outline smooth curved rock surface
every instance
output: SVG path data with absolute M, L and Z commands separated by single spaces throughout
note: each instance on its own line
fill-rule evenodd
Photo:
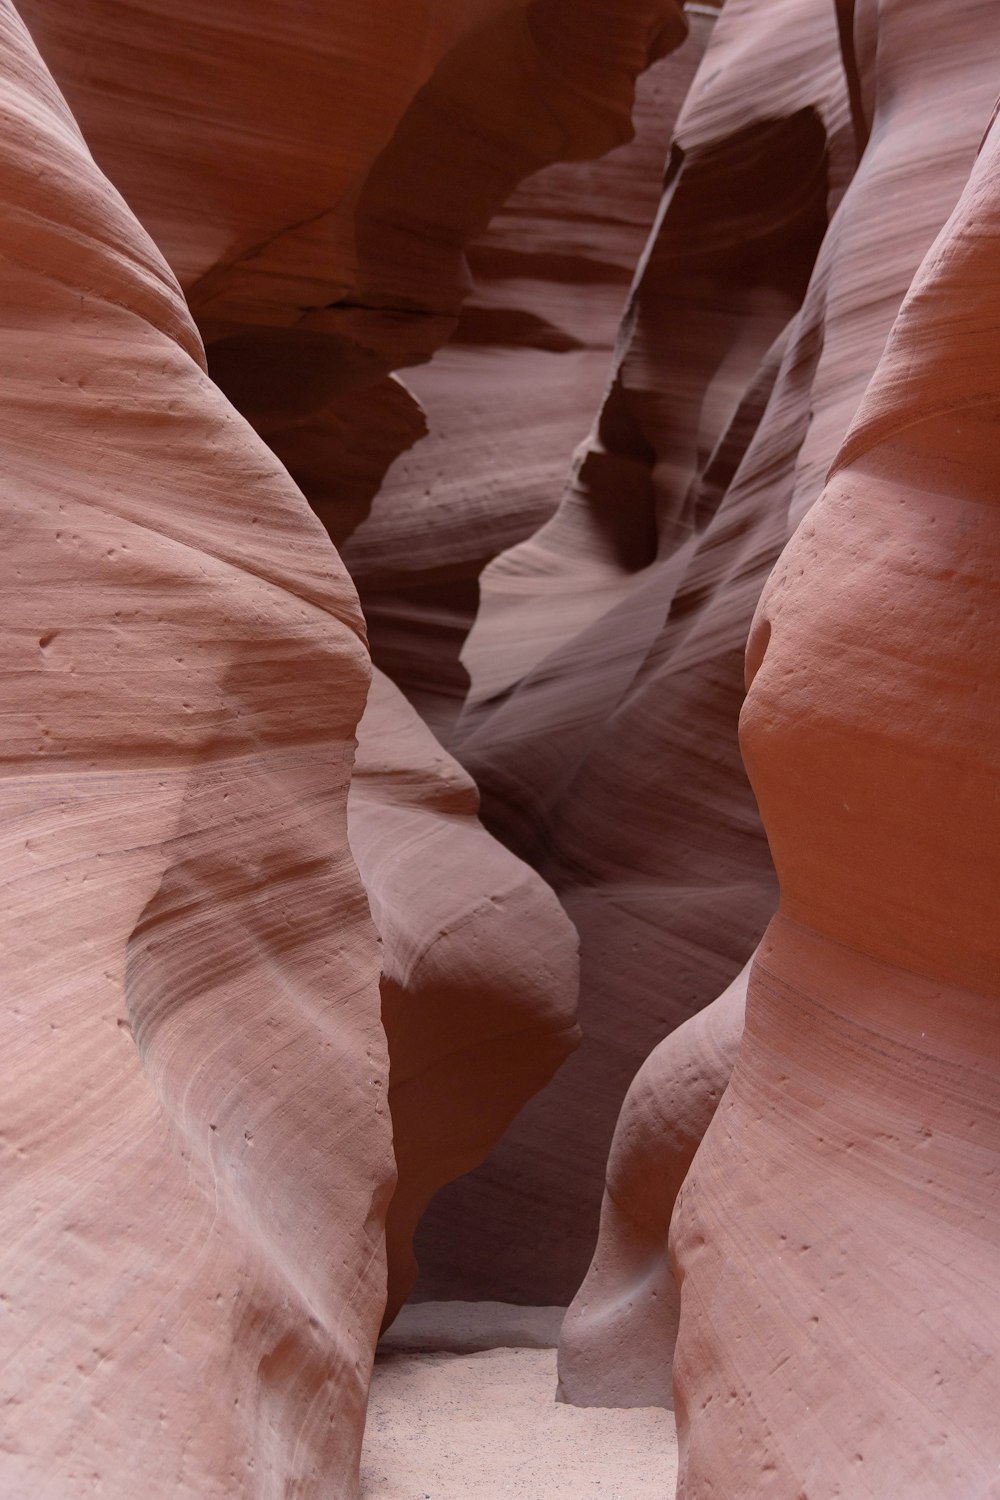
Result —
M 346 541 L 342 554 L 362 598 L 374 661 L 393 678 L 447 745 L 468 690 L 468 676 L 458 657 L 478 607 L 478 578 L 486 564 L 547 521 L 558 503 L 567 464 L 603 395 L 630 281 L 655 215 L 671 132 L 712 27 L 710 15 L 693 14 L 683 46 L 655 63 L 637 82 L 632 139 L 594 162 L 560 162 L 533 174 L 514 192 L 466 254 L 473 280 L 453 336 L 428 364 L 406 373 L 407 385 L 425 412 L 429 433 L 391 467 L 366 519 Z
M 521 180 L 552 161 L 595 158 L 630 137 L 634 80 L 654 59 L 681 43 L 686 27 L 679 0 L 417 0 L 386 9 L 329 0 L 288 0 L 278 8 L 253 0 L 231 13 L 193 1 L 151 0 L 137 8 L 107 0 L 24 0 L 24 13 L 95 154 L 176 270 L 208 349 L 213 377 L 283 461 L 339 544 L 362 517 L 389 463 L 424 432 L 422 413 L 389 372 L 425 361 L 452 331 L 470 282 L 463 252 Z
M 548 1089 L 530 1104 L 482 1170 L 441 1194 L 421 1234 L 429 1294 L 568 1300 L 584 1276 L 596 1236 L 607 1155 L 620 1106 L 637 1068 L 664 1036 L 720 993 L 745 964 L 773 912 L 776 895 L 767 847 L 739 758 L 736 729 L 743 693 L 742 661 L 747 629 L 765 579 L 787 538 L 787 503 L 809 407 L 785 382 L 800 372 L 797 314 L 831 213 L 850 177 L 853 143 L 833 13 L 823 0 L 788 0 L 779 6 L 727 5 L 680 118 L 664 200 L 626 312 L 616 369 L 592 437 L 580 452 L 563 503 L 543 531 L 486 569 L 481 614 L 465 651 L 474 689 L 453 743 L 482 788 L 484 821 L 549 879 L 581 934 L 581 1048 Z
M 799 528 L 763 594 L 750 642 L 742 744 L 781 880 L 781 905 L 750 975 L 745 1032 L 732 1081 L 681 1193 L 671 1234 L 681 1287 L 681 1319 L 675 1368 L 681 1459 L 679 1497 L 730 1492 L 754 1453 L 760 1496 L 912 1496 L 917 1500 L 997 1492 L 1000 1316 L 996 1293 L 1000 1223 L 1000 966 L 995 894 L 1000 887 L 997 739 L 1000 555 L 995 476 L 1000 466 L 1000 366 L 994 332 L 997 298 L 1000 137 L 995 121 L 957 208 L 921 267 L 823 495 Z M 911 41 L 912 8 L 886 3 L 878 16 L 890 32 Z
M 356 595 L 313 514 L 278 463 L 205 375 L 203 348 L 168 266 L 96 166 L 16 13 L 0 4 L 0 305 L 4 354 L 0 441 L 5 479 L 3 948 L 12 984 L 4 1012 L 3 1316 L 6 1387 L 0 1420 L 4 1495 L 69 1500 L 82 1496 L 355 1496 L 368 1380 L 385 1293 L 384 1217 L 393 1179 L 376 937 L 346 839 L 347 788 L 369 671 Z
M 822 247 L 793 342 L 754 447 L 765 458 L 767 430 L 780 431 L 780 410 L 798 411 L 798 438 L 785 449 L 798 457 L 783 482 L 786 523 L 791 528 L 813 502 L 883 348 L 893 317 L 924 252 L 961 190 L 991 107 L 996 82 L 982 38 L 995 23 L 981 0 L 971 0 L 944 39 L 929 24 L 914 32 L 915 8 L 882 8 L 877 35 L 860 28 L 854 63 L 869 81 L 863 92 L 872 97 L 880 80 L 878 110 L 860 120 L 858 135 L 868 144 Z M 583 1403 L 604 1398 L 630 1403 L 653 1389 L 669 1402 L 669 1366 L 676 1327 L 665 1321 L 661 1303 L 645 1331 L 637 1326 L 634 1295 L 613 1300 L 628 1282 L 603 1268 L 652 1258 L 657 1231 L 641 1213 L 647 1201 L 639 1191 L 634 1225 L 629 1218 L 629 1201 L 619 1188 L 615 1197 L 625 1208 L 615 1215 L 607 1204 L 595 1262 L 569 1319 L 561 1361 L 573 1374 L 562 1383 L 570 1399 Z M 609 1184 L 635 1178 L 659 1139 L 662 1149 L 655 1171 L 659 1177 L 675 1175 L 674 1136 L 660 1124 L 685 1077 L 684 1028 L 677 1034 L 680 1072 L 671 1066 L 671 1042 L 658 1049 L 642 1071 L 623 1114 L 609 1172 Z M 754 465 L 748 460 L 734 482 L 731 496 L 754 480 Z M 756 471 L 776 491 L 777 471 L 772 460 Z M 930 110 L 937 125 L 931 139 L 922 125 Z M 927 69 L 928 46 L 932 44 L 941 66 Z M 676 1289 L 666 1279 L 676 1318 Z M 635 1151 L 635 1162 L 622 1161 L 623 1151 Z M 802 416 L 811 417 L 803 440 Z
M 12 1381 L 0 1408 L 0 1489 L 25 1498 L 353 1496 L 375 1330 L 410 1289 L 414 1226 L 439 1184 L 474 1165 L 573 1044 L 574 935 L 545 878 L 583 931 L 585 1046 L 473 1174 L 441 1191 L 419 1231 L 427 1294 L 557 1301 L 573 1290 L 592 1246 L 605 1142 L 636 1061 L 667 1033 L 631 1085 L 612 1143 L 597 1252 L 561 1335 L 561 1396 L 577 1404 L 666 1405 L 677 1391 L 682 1500 L 752 1492 L 762 1500 L 962 1500 L 998 1491 L 1000 1160 L 997 741 L 1000 363 L 996 348 L 1000 140 L 993 108 L 1000 17 L 992 0 L 880 0 L 730 0 L 676 129 L 661 210 L 635 276 L 604 401 L 552 518 L 491 564 L 468 652 L 473 694 L 456 724 L 457 642 L 474 609 L 474 573 L 544 505 L 514 458 L 501 504 L 453 485 L 407 515 L 407 498 L 455 445 L 444 428 L 359 529 L 388 462 L 435 421 L 392 370 L 425 359 L 456 324 L 469 258 L 481 275 L 439 377 L 497 370 L 491 432 L 518 423 L 514 376 L 525 350 L 577 361 L 581 380 L 522 423 L 557 442 L 593 376 L 640 224 L 611 180 L 623 163 L 648 164 L 653 131 L 600 168 L 556 168 L 526 187 L 489 239 L 485 221 L 525 171 L 624 140 L 633 76 L 683 30 L 673 0 L 405 0 L 397 26 L 307 0 L 231 18 L 193 1 L 25 0 L 106 168 L 143 203 L 167 261 L 102 174 L 8 0 L 0 0 L 0 311 L 4 340 L 6 872 L 3 939 L 15 988 L 5 1016 L 3 1312 Z M 473 1484 L 539 1487 L 515 1443 L 552 1361 L 493 1351 L 445 1366 L 406 1360 L 400 1390 L 474 1417 L 496 1460 Z M 356 595 L 328 542 L 351 532 L 379 647 L 485 785 L 485 832 L 474 785 L 383 674 L 371 676 Z M 596 265 L 591 324 L 552 245 L 575 221 L 583 181 L 604 206 L 565 259 Z M 735 748 L 744 638 L 753 612 L 742 739 L 782 889 L 752 968 L 738 1056 L 746 959 L 777 899 L 771 861 Z M 546 1432 L 652 1431 L 639 1414 L 566 1412 Z M 627 1464 L 554 1474 L 551 1446 L 544 1486 L 641 1482 Z M 373 1483 L 411 1484 L 405 1453 L 391 1442 Z M 447 1379 L 493 1371 L 465 1405 Z M 260 434 L 301 480 L 326 532 Z
M 173 16 L 168 67 L 161 45 L 165 11 L 157 4 L 130 13 L 97 1 L 72 9 L 57 1 L 27 10 L 95 146 L 173 263 L 209 347 L 210 370 L 298 478 L 329 532 L 339 538 L 359 518 L 352 487 L 362 468 L 375 485 L 382 476 L 386 427 L 413 441 L 412 399 L 389 367 L 427 356 L 451 328 L 466 286 L 462 248 L 520 177 L 551 157 L 592 155 L 628 135 L 633 76 L 657 51 L 680 40 L 685 29 L 674 0 L 638 0 L 623 12 L 585 0 L 566 9 L 578 38 L 553 79 L 556 6 L 413 4 L 396 29 L 304 0 L 280 10 L 250 7 L 238 26 L 193 4 Z M 378 921 L 383 953 L 383 1004 L 393 1047 L 394 1132 L 399 1182 L 389 1222 L 391 1317 L 404 1297 L 414 1270 L 408 1240 L 420 1211 L 440 1183 L 478 1164 L 522 1102 L 543 1084 L 572 1046 L 577 967 L 573 931 L 546 885 L 477 826 L 474 786 L 421 729 L 409 707 L 379 678 L 361 732 L 361 754 L 351 806 L 351 838 Z M 227 169 L 238 141 L 257 142 L 262 143 L 252 173 Z M 190 91 L 199 77 L 214 85 L 199 114 L 191 111 Z M 489 153 L 472 181 L 469 152 L 488 136 Z M 89 65 L 99 36 L 105 48 L 100 79 Z M 270 91 L 267 113 L 256 108 L 263 77 Z M 347 91 L 329 87 L 343 73 L 355 80 Z
M 479 1165 L 524 1102 L 543 1086 L 576 1045 L 577 937 L 554 895 L 534 872 L 488 835 L 477 819 L 478 795 L 470 777 L 442 749 L 399 690 L 377 669 L 358 732 L 359 746 L 347 808 L 350 841 L 382 943 L 382 1016 L 390 1051 L 389 1098 L 399 1179 L 386 1222 L 389 1285 L 386 1323 L 392 1322 L 417 1276 L 411 1238 L 427 1203 L 442 1185 Z
M 619 1407 L 673 1406 L 671 1365 L 680 1312 L 680 1294 L 669 1260 L 667 1246 L 670 1221 L 680 1188 L 730 1079 L 743 1030 L 749 963 L 720 997 L 681 1026 L 654 1049 L 632 1083 L 622 1108 L 610 1153 L 597 1249 L 586 1278 L 567 1312 L 559 1340 L 559 1398 L 573 1405 Z

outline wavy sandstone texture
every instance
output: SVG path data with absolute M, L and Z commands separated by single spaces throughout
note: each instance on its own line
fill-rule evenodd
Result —
M 749 963 L 722 995 L 659 1044 L 633 1080 L 620 1113 L 609 1157 L 597 1248 L 591 1266 L 563 1321 L 559 1340 L 558 1399 L 577 1406 L 673 1408 L 672 1361 L 680 1313 L 680 1294 L 667 1253 L 669 1228 L 677 1197 L 697 1150 L 729 1082 L 744 1025 Z
M 211 9 L 201 0 L 23 0 L 43 61 L 10 0 L 0 2 L 0 317 L 4 330 L 6 899 L 0 921 L 13 997 L 5 1013 L 3 1326 L 10 1379 L 0 1414 L 0 1488 L 14 1500 L 355 1497 L 374 1342 L 423 1273 L 417 1296 L 542 1302 L 546 1330 L 575 1292 L 559 1338 L 559 1396 L 576 1406 L 677 1406 L 680 1500 L 974 1500 L 1000 1494 L 1000 967 L 997 707 L 1000 423 L 1000 128 L 993 113 L 1000 17 L 994 1 L 793 0 L 688 6 L 673 0 L 401 0 L 389 8 L 308 1 Z M 376 1419 L 392 1427 L 390 1390 L 430 1391 L 435 1412 L 469 1411 L 503 1453 L 472 1485 L 490 1495 L 525 1469 L 513 1446 L 534 1395 L 509 1383 L 552 1362 L 475 1344 L 466 1361 L 389 1362 Z M 370 1485 L 449 1483 L 399 1424 Z M 592 1414 L 563 1409 L 545 1431 L 597 1434 Z M 358 576 L 378 664 L 373 675 L 358 597 L 329 539 Z M 575 1047 L 576 937 L 581 932 L 583 1047 Z M 598 1472 L 535 1481 L 583 1494 Z
M 336 446 L 344 429 L 374 488 L 389 460 L 383 419 L 390 406 L 399 416 L 409 398 L 387 369 L 427 357 L 453 326 L 467 283 L 462 250 L 521 176 L 554 157 L 590 156 L 627 137 L 634 73 L 685 33 L 677 6 L 658 0 L 608 8 L 597 3 L 419 7 L 397 32 L 352 11 L 331 27 L 328 8 L 309 3 L 242 15 L 237 36 L 226 17 L 207 18 L 199 6 L 171 12 L 171 70 L 164 72 L 159 6 L 126 13 L 96 2 L 70 9 L 57 1 L 27 10 L 98 154 L 140 213 L 177 273 L 208 345 L 210 370 L 292 471 L 335 539 L 359 519 L 351 457 Z M 424 737 L 422 760 L 406 768 L 393 748 L 374 800 L 360 787 L 352 800 L 351 841 L 361 855 L 378 846 L 380 874 L 364 877 L 379 919 L 394 1073 L 409 1082 L 395 1114 L 399 1191 L 390 1229 L 390 1313 L 404 1299 L 413 1271 L 402 1235 L 437 1186 L 479 1162 L 518 1107 L 540 1087 L 573 1045 L 576 966 L 572 928 L 544 885 L 475 824 L 471 785 L 466 781 L 462 822 L 440 808 L 433 839 L 436 900 L 427 907 L 418 855 L 395 855 L 410 882 L 384 881 L 390 801 L 398 800 L 394 827 L 405 842 L 420 792 L 428 814 L 436 807 L 440 751 Z M 370 740 L 379 756 L 400 736 L 415 750 L 419 739 L 406 704 L 378 693 L 361 726 L 362 763 Z M 536 954 L 536 979 L 508 931 L 500 958 L 494 896 L 517 886 L 518 898 L 506 917 Z M 622 269 L 637 250 L 640 230 L 626 216 L 617 251 Z M 329 79 L 347 73 L 370 81 L 373 97 L 330 88 Z M 253 142 L 253 171 L 233 170 L 234 139 Z M 415 977 L 414 944 L 428 946 L 439 932 L 448 938 Z M 447 1098 L 463 1088 L 472 1113 L 460 1122 Z M 271 109 L 282 114 L 260 116 L 258 95 L 266 75 Z M 89 62 L 99 39 L 103 58 L 99 78 Z M 192 89 L 213 85 L 194 113 Z M 420 1022 L 401 1024 L 404 998 Z M 567 54 L 563 41 L 570 22 L 577 41 Z M 601 182 L 600 168 L 570 170 Z M 417 937 L 418 913 L 435 924 Z
M 862 114 L 857 126 L 865 151 L 823 245 L 771 406 L 760 425 L 758 448 L 797 401 L 800 446 L 785 486 L 784 523 L 789 532 L 814 502 L 883 349 L 894 317 L 926 249 L 962 190 L 992 106 L 997 81 L 985 37 L 998 34 L 995 14 L 983 0 L 967 0 L 944 36 L 931 23 L 932 10 L 914 6 L 882 8 L 859 27 L 859 45 L 848 52 L 847 66 L 866 79 L 864 94 L 878 101 L 873 116 Z M 560 1352 L 561 1388 L 565 1398 L 585 1405 L 606 1399 L 637 1405 L 650 1394 L 671 1405 L 670 1365 L 679 1299 L 666 1258 L 666 1231 L 678 1181 L 692 1159 L 692 1116 L 699 1112 L 704 1129 L 734 1060 L 740 1032 L 714 1016 L 719 1001 L 656 1048 L 634 1081 L 620 1119 L 609 1164 L 601 1234 L 595 1260 L 566 1321 Z M 639 1174 L 669 1186 L 662 1191 L 636 1188 Z M 693 1094 L 705 1069 L 700 1107 Z M 807 411 L 811 419 L 803 441 L 801 418 Z M 936 123 L 932 134 L 923 127 L 928 114 Z M 764 472 L 779 495 L 774 469 Z M 928 68 L 928 48 L 939 66 Z
M 997 1494 L 1000 1468 L 1000 1308 L 996 1296 L 1000 1218 L 1000 944 L 995 910 L 1000 877 L 996 706 L 1000 549 L 995 475 L 1000 461 L 1000 360 L 996 346 L 1000 135 L 995 122 L 956 210 L 922 265 L 823 495 L 798 530 L 762 596 L 748 650 L 749 691 L 740 736 L 781 879 L 781 905 L 750 976 L 745 1033 L 731 1084 L 682 1192 L 671 1236 L 683 1294 L 675 1376 L 682 1455 L 679 1497 L 732 1492 L 751 1452 L 760 1456 L 759 1494 L 930 1497 Z
M 441 1185 L 479 1165 L 526 1099 L 542 1087 L 576 1044 L 577 940 L 554 895 L 531 869 L 486 834 L 477 818 L 478 796 L 470 777 L 446 754 L 397 688 L 376 669 L 359 733 L 359 747 L 348 803 L 349 838 L 383 946 L 382 1016 L 390 1051 L 389 1099 L 399 1180 L 386 1221 L 389 1291 L 385 1322 L 392 1322 L 417 1275 L 411 1237 L 427 1204 Z
M 603 394 L 630 280 L 655 214 L 671 132 L 710 29 L 707 16 L 694 14 L 685 43 L 639 78 L 633 115 L 634 139 L 593 162 L 561 162 L 532 175 L 514 193 L 466 253 L 473 281 L 453 336 L 426 366 L 407 372 L 406 382 L 425 412 L 429 433 L 392 465 L 368 516 L 344 544 L 343 556 L 362 599 L 374 657 L 448 744 L 469 683 L 458 655 L 477 611 L 479 574 L 497 554 L 527 537 L 553 514 L 568 461 Z
M 373 1346 L 385 1298 L 384 1217 L 393 1179 L 375 932 L 347 843 L 346 792 L 369 672 L 356 597 L 315 518 L 281 466 L 206 377 L 202 346 L 167 265 L 95 164 L 14 10 L 0 4 L 0 219 L 4 381 L 0 434 L 5 482 L 4 772 L 6 851 L 3 949 L 14 986 L 5 1013 L 3 1318 L 8 1379 L 2 1414 L 3 1492 L 12 1497 L 354 1495 Z
M 761 588 L 786 538 L 786 494 L 809 408 L 773 389 L 828 221 L 850 175 L 854 148 L 833 13 L 824 0 L 789 0 L 763 8 L 748 1 L 726 6 L 678 123 L 664 197 L 626 312 L 612 381 L 590 438 L 578 452 L 564 499 L 552 520 L 527 542 L 498 559 L 483 575 L 481 611 L 465 652 L 473 687 L 453 744 L 483 789 L 484 819 L 552 883 L 582 935 L 581 1050 L 518 1120 L 483 1169 L 441 1195 L 421 1235 L 425 1246 L 434 1224 L 441 1251 L 421 1253 L 434 1291 L 555 1302 L 572 1298 L 591 1258 L 614 1123 L 632 1076 L 661 1038 L 717 995 L 748 960 L 777 901 L 770 859 L 740 762 L 736 736 L 746 634 Z
M 478 235 L 520 180 L 552 161 L 592 159 L 628 138 L 635 78 L 653 59 L 677 46 L 686 31 L 679 0 L 410 0 L 387 7 L 315 0 L 248 1 L 234 10 L 190 0 L 152 0 L 126 8 L 112 0 L 23 0 L 23 12 L 98 161 L 129 202 L 176 272 L 207 345 L 212 375 L 287 466 L 338 543 L 364 514 L 390 462 L 425 431 L 421 409 L 389 372 L 427 360 L 452 331 L 469 284 L 463 246 Z

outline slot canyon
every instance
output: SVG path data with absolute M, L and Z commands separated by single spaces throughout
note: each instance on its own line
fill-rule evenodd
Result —
M 0 0 L 0 448 L 4 520 L 3 731 L 0 1500 L 1000 1500 L 1000 5 L 991 0 L 76 0 Z

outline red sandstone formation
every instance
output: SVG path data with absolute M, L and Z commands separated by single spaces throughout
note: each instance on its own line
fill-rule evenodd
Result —
M 237 18 L 197 3 L 25 0 L 25 14 L 83 129 L 83 136 L 8 0 L 0 0 L 0 320 L 4 322 L 8 899 L 2 917 L 14 997 L 7 1018 L 4 1326 L 13 1377 L 0 1420 L 0 1488 L 13 1498 L 354 1496 L 374 1339 L 412 1287 L 416 1221 L 426 1295 L 568 1299 L 590 1255 L 611 1122 L 639 1060 L 610 1148 L 597 1252 L 562 1329 L 559 1393 L 575 1405 L 678 1405 L 682 1499 L 967 1500 L 999 1492 L 1000 1081 L 996 702 L 1000 360 L 994 344 L 1000 126 L 990 127 L 999 21 L 993 0 L 877 0 L 730 0 L 721 21 L 692 6 L 693 42 L 646 81 L 636 138 L 595 167 L 581 162 L 626 140 L 634 75 L 682 37 L 676 0 L 404 0 L 391 8 L 244 5 Z M 752 619 L 742 743 L 781 883 L 781 907 L 742 973 L 776 901 L 770 858 L 736 751 L 744 639 Z M 544 1088 L 573 1043 L 574 937 L 545 876 L 582 932 L 585 1048 Z M 358 601 L 326 535 L 345 542 L 371 614 L 376 651 L 410 696 L 369 665 Z M 660 211 L 643 251 L 659 158 L 700 47 L 709 49 L 676 124 Z M 611 378 L 558 508 L 547 485 L 583 433 L 607 357 Z M 456 655 L 485 562 L 481 608 L 468 644 L 469 704 Z M 483 783 L 489 837 L 474 783 L 416 715 L 416 702 Z M 478 1163 L 534 1092 L 543 1090 L 477 1172 L 430 1197 Z M 613 323 L 636 271 L 612 360 Z M 402 383 L 452 333 L 441 359 Z
M 996 1297 L 1000 1234 L 1000 962 L 996 902 L 1000 881 L 995 688 L 1000 647 L 1000 531 L 996 508 L 1000 366 L 996 342 L 1000 134 L 994 123 L 960 203 L 921 267 L 824 493 L 800 527 L 763 594 L 748 648 L 749 693 L 740 734 L 781 880 L 781 903 L 750 976 L 745 1034 L 732 1082 L 681 1195 L 672 1235 L 683 1297 L 675 1379 L 683 1444 L 679 1497 L 732 1492 L 746 1481 L 748 1454 L 757 1457 L 759 1495 L 972 1496 L 996 1494 L 1000 1469 L 1000 1303 Z M 878 64 L 904 7 L 881 7 Z
M 673 0 L 640 0 L 612 11 L 590 0 L 572 7 L 491 4 L 476 12 L 442 4 L 428 30 L 426 6 L 396 33 L 355 14 L 337 29 L 311 0 L 274 16 L 241 17 L 238 38 L 225 17 L 207 21 L 196 6 L 178 17 L 170 44 L 176 67 L 164 76 L 159 8 L 113 15 L 98 2 L 72 9 L 54 0 L 27 12 L 101 159 L 151 229 L 179 276 L 208 345 L 211 371 L 285 462 L 336 539 L 350 531 L 368 500 L 355 486 L 358 459 L 374 488 L 388 459 L 387 429 L 412 442 L 407 391 L 383 371 L 426 357 L 453 325 L 466 283 L 461 249 L 519 177 L 552 157 L 594 154 L 629 133 L 628 106 L 635 71 L 684 34 Z M 408 1081 L 394 1117 L 400 1184 L 392 1221 L 390 1312 L 400 1304 L 412 1272 L 402 1233 L 446 1176 L 477 1164 L 520 1104 L 545 1081 L 570 1045 L 576 967 L 569 924 L 543 885 L 473 823 L 475 794 L 465 782 L 462 823 L 439 817 L 434 853 L 441 881 L 432 929 L 414 936 L 422 896 L 417 858 L 393 857 L 408 872 L 409 890 L 394 875 L 388 904 L 364 874 L 380 918 L 395 1079 Z M 351 844 L 380 849 L 377 879 L 384 880 L 387 803 L 397 796 L 396 827 L 406 829 L 420 784 L 432 810 L 442 756 L 429 742 L 419 746 L 423 760 L 406 769 L 392 749 L 391 774 L 378 775 L 379 795 L 352 798 Z M 510 941 L 503 963 L 497 960 L 498 921 L 490 905 L 495 882 L 518 891 L 516 907 L 535 956 L 528 965 Z M 419 743 L 403 705 L 381 695 L 366 716 L 364 740 L 386 746 L 402 723 L 412 749 Z M 354 97 L 328 88 L 330 69 L 378 78 L 369 113 L 359 124 L 348 110 Z M 264 131 L 253 172 L 231 172 L 233 142 Z M 414 971 L 414 952 L 477 911 L 471 933 L 442 945 Z M 282 119 L 258 118 L 259 79 L 266 74 L 272 94 L 284 100 Z M 190 90 L 207 69 L 214 85 L 201 112 L 190 112 Z M 457 1123 L 449 1092 L 464 1089 L 480 1111 Z M 578 29 L 569 56 L 559 41 L 559 16 Z M 625 267 L 639 230 L 628 224 L 617 257 Z M 99 81 L 89 62 L 99 33 L 104 52 Z M 403 1025 L 398 1015 L 404 996 L 420 1021 Z M 483 131 L 491 141 L 488 163 L 479 158 Z M 508 1033 L 519 1032 L 516 1060 Z
M 123 193 L 178 275 L 208 349 L 212 375 L 288 467 L 338 543 L 360 520 L 390 461 L 424 432 L 421 411 L 389 372 L 427 359 L 452 330 L 469 283 L 463 252 L 522 178 L 552 161 L 592 159 L 629 137 L 634 80 L 641 69 L 683 40 L 685 28 L 679 0 L 411 0 L 390 7 L 290 0 L 280 6 L 249 0 L 236 11 L 160 0 L 126 8 L 107 0 L 23 0 L 23 12 L 99 163 Z
M 743 1029 L 749 963 L 722 995 L 657 1046 L 632 1082 L 618 1121 L 609 1158 L 598 1245 L 592 1265 L 563 1322 L 559 1344 L 559 1398 L 573 1405 L 618 1407 L 673 1406 L 671 1359 L 678 1327 L 681 1297 L 668 1258 L 668 1232 L 678 1193 L 730 1078 Z
M 369 672 L 354 591 L 289 476 L 206 377 L 201 343 L 165 262 L 98 169 L 10 3 L 0 4 L 0 294 L 4 380 L 0 428 L 6 507 L 4 660 L 6 888 L 2 919 L 9 998 L 4 1021 L 3 1338 L 2 1492 L 11 1499 L 251 1494 L 354 1495 L 372 1349 L 384 1302 L 383 1220 L 393 1178 L 375 933 L 347 843 L 346 792 Z
M 393 1321 L 417 1274 L 411 1244 L 418 1219 L 438 1187 L 480 1163 L 526 1099 L 543 1086 L 576 1044 L 576 938 L 556 899 L 535 873 L 485 833 L 476 816 L 479 800 L 471 779 L 441 748 L 398 689 L 376 669 L 359 732 L 359 748 L 349 801 L 349 838 L 383 945 L 382 1016 L 390 1049 L 390 1104 L 399 1181 L 387 1218 L 389 1293 L 385 1322 Z
M 497 554 L 531 534 L 550 516 L 557 502 L 569 454 L 577 446 L 603 393 L 629 283 L 655 214 L 672 126 L 693 75 L 708 29 L 704 17 L 694 16 L 690 35 L 678 51 L 656 63 L 637 84 L 633 140 L 597 161 L 560 163 L 528 177 L 467 253 L 474 281 L 452 338 L 430 363 L 405 375 L 426 415 L 429 431 L 388 473 L 369 516 L 347 540 L 342 553 L 362 598 L 374 659 L 402 688 L 446 744 L 469 683 L 458 654 L 476 613 L 479 573 Z
M 626 316 L 615 378 L 558 513 L 542 531 L 486 570 L 481 614 L 466 651 L 474 687 L 455 746 L 484 793 L 484 818 L 551 880 L 582 935 L 581 1050 L 519 1119 L 483 1170 L 442 1194 L 420 1238 L 431 1290 L 552 1302 L 572 1298 L 592 1254 L 608 1149 L 623 1097 L 638 1066 L 665 1034 L 719 993 L 746 962 L 773 910 L 776 898 L 767 848 L 741 767 L 736 736 L 746 632 L 767 573 L 784 544 L 795 457 L 808 420 L 808 399 L 771 394 L 828 219 L 849 177 L 854 151 L 833 15 L 825 0 L 790 0 L 763 8 L 746 0 L 725 10 L 680 120 L 666 193 Z
M 992 22 L 984 0 L 970 0 L 954 29 L 934 43 L 940 67 L 930 75 L 926 65 L 929 27 L 913 32 L 914 8 L 884 7 L 878 18 L 879 105 L 873 120 L 862 119 L 858 134 L 869 143 L 826 239 L 770 409 L 757 435 L 759 485 L 777 486 L 769 430 L 780 431 L 783 409 L 812 415 L 786 487 L 786 526 L 791 529 L 817 495 L 884 346 L 889 328 L 924 251 L 962 190 L 997 88 L 990 53 L 980 42 Z M 666 1271 L 665 1232 L 676 1186 L 655 1199 L 655 1217 L 642 1193 L 633 1204 L 622 1184 L 634 1183 L 641 1168 L 672 1184 L 690 1159 L 691 1030 L 685 1026 L 651 1055 L 625 1105 L 609 1167 L 604 1223 L 595 1262 L 569 1317 L 560 1358 L 563 1389 L 569 1399 L 586 1404 L 609 1396 L 630 1405 L 652 1391 L 668 1405 L 673 1323 L 663 1310 L 666 1298 L 676 1319 L 676 1292 Z M 640 1332 L 644 1291 L 636 1270 L 661 1234 L 656 1314 Z M 727 1065 L 717 1054 L 701 1109 L 705 1124 L 714 1112 L 713 1093 Z M 876 37 L 858 50 L 856 65 L 872 74 Z M 684 1101 L 674 1129 L 663 1129 L 679 1090 Z M 931 140 L 920 126 L 928 109 L 938 124 Z M 695 1025 L 717 1030 L 707 1011 Z M 731 1067 L 737 1038 L 730 1029 L 728 1040 Z M 742 473 L 753 482 L 753 467 L 747 462 Z M 732 493 L 747 482 L 738 475 Z

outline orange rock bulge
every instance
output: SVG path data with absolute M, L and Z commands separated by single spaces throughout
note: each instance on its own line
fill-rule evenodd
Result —
M 996 1294 L 1000 1266 L 1000 745 L 997 692 L 1000 655 L 1000 357 L 996 346 L 1000 135 L 994 125 L 962 199 L 919 272 L 825 493 L 795 535 L 763 596 L 750 642 L 742 743 L 781 881 L 782 902 L 750 977 L 745 1035 L 730 1088 L 683 1188 L 671 1240 L 683 1291 L 675 1381 L 682 1446 L 681 1497 L 747 1491 L 763 1497 L 906 1496 L 911 1500 L 993 1494 L 1000 1468 L 1000 1306 Z

